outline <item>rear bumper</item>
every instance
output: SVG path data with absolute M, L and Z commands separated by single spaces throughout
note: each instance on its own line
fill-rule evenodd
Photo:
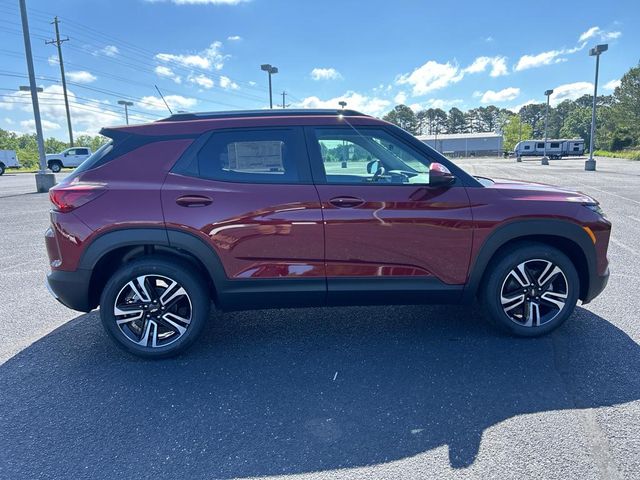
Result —
M 70 272 L 56 270 L 47 275 L 47 286 L 51 294 L 61 303 L 71 309 L 84 312 L 87 312 L 91 310 L 89 295 L 89 284 L 91 277 L 91 270 L 80 269 Z
M 603 275 L 595 275 L 591 277 L 589 284 L 589 290 L 586 296 L 583 300 L 583 304 L 586 304 L 590 302 L 600 294 L 605 288 L 608 282 L 610 273 L 608 267 Z

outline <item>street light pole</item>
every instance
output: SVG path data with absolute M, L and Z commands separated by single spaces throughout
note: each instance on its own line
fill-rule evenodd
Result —
M 593 156 L 595 141 L 596 107 L 599 69 L 599 60 L 600 54 L 608 50 L 608 44 L 601 44 L 589 50 L 589 56 L 596 56 L 596 64 L 592 112 L 592 118 L 590 132 L 590 138 L 589 159 L 585 161 L 585 171 L 596 171 L 596 162 Z
M 124 106 L 125 113 L 125 117 L 126 125 L 129 125 L 128 108 L 129 106 L 133 106 L 133 102 L 129 101 L 121 100 L 120 99 L 117 103 Z
M 544 154 L 541 161 L 541 165 L 549 165 L 549 160 L 547 156 L 547 138 L 548 116 L 548 112 L 550 100 L 550 95 L 553 94 L 553 90 L 551 89 L 544 92 L 547 98 L 546 106 L 545 111 L 545 119 L 544 142 Z
M 26 5 L 25 0 L 19 0 L 26 58 L 28 71 L 29 83 L 34 114 L 40 169 L 35 175 L 36 183 L 36 188 L 39 193 L 46 192 L 55 185 L 55 176 L 51 173 L 46 173 L 46 160 L 42 126 L 40 114 L 38 95 L 38 89 L 36 84 L 30 39 Z
M 278 68 L 273 66 L 269 64 L 262 64 L 261 66 L 261 70 L 267 72 L 268 74 L 269 90 L 269 99 L 270 109 L 273 109 L 272 90 L 272 77 L 271 79 L 272 74 L 274 74 L 278 73 Z

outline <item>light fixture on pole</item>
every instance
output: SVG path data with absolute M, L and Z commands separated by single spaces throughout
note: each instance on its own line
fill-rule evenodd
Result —
M 129 125 L 128 108 L 129 106 L 133 106 L 133 102 L 129 101 L 122 100 L 118 100 L 117 104 L 125 106 L 124 107 L 125 113 L 125 117 L 126 125 Z
M 30 86 L 19 86 L 19 91 L 25 91 L 30 92 L 31 90 Z M 36 91 L 39 93 L 41 93 L 43 92 L 43 88 L 41 87 L 36 87 Z
M 596 64 L 592 112 L 592 118 L 590 132 L 590 138 L 589 159 L 585 161 L 585 171 L 596 171 L 596 162 L 593 156 L 595 141 L 596 106 L 599 69 L 599 60 L 600 54 L 608 50 L 608 44 L 601 44 L 589 50 L 589 56 L 596 56 Z
M 544 92 L 544 93 L 547 98 L 546 106 L 545 111 L 545 119 L 544 142 L 544 154 L 541 161 L 541 165 L 549 165 L 549 160 L 547 156 L 547 140 L 548 112 L 550 99 L 550 95 L 553 94 L 553 90 L 550 89 Z
M 271 76 L 274 74 L 278 73 L 278 68 L 273 66 L 269 64 L 262 64 L 261 66 L 261 70 L 267 72 L 268 74 L 269 88 L 269 95 L 270 109 L 273 109 L 272 90 L 272 81 Z
M 347 104 L 347 102 L 343 100 L 338 102 L 342 110 L 344 110 Z

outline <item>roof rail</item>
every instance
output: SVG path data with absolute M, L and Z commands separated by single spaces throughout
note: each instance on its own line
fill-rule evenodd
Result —
M 348 109 L 287 109 L 265 109 L 261 110 L 246 110 L 226 111 L 212 112 L 182 113 L 174 114 L 166 118 L 159 120 L 159 122 L 196 120 L 222 118 L 262 117 L 281 116 L 321 116 L 319 115 L 330 116 L 340 115 L 349 116 L 369 116 L 357 111 Z

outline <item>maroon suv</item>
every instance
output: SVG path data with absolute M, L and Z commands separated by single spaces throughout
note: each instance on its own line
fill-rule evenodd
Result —
M 512 334 L 535 337 L 555 329 L 570 316 L 579 298 L 585 304 L 601 293 L 608 279 L 607 247 L 611 228 L 595 200 L 583 194 L 538 184 L 473 177 L 402 129 L 376 118 L 347 110 L 285 110 L 179 114 L 151 124 L 103 129 L 102 134 L 112 139 L 49 193 L 53 206 L 46 241 L 52 271 L 47 282 L 56 298 L 70 308 L 87 312 L 99 306 L 103 325 L 116 343 L 130 352 L 147 357 L 169 356 L 185 349 L 198 337 L 209 316 L 211 301 L 221 310 L 319 306 L 481 301 L 489 319 Z

